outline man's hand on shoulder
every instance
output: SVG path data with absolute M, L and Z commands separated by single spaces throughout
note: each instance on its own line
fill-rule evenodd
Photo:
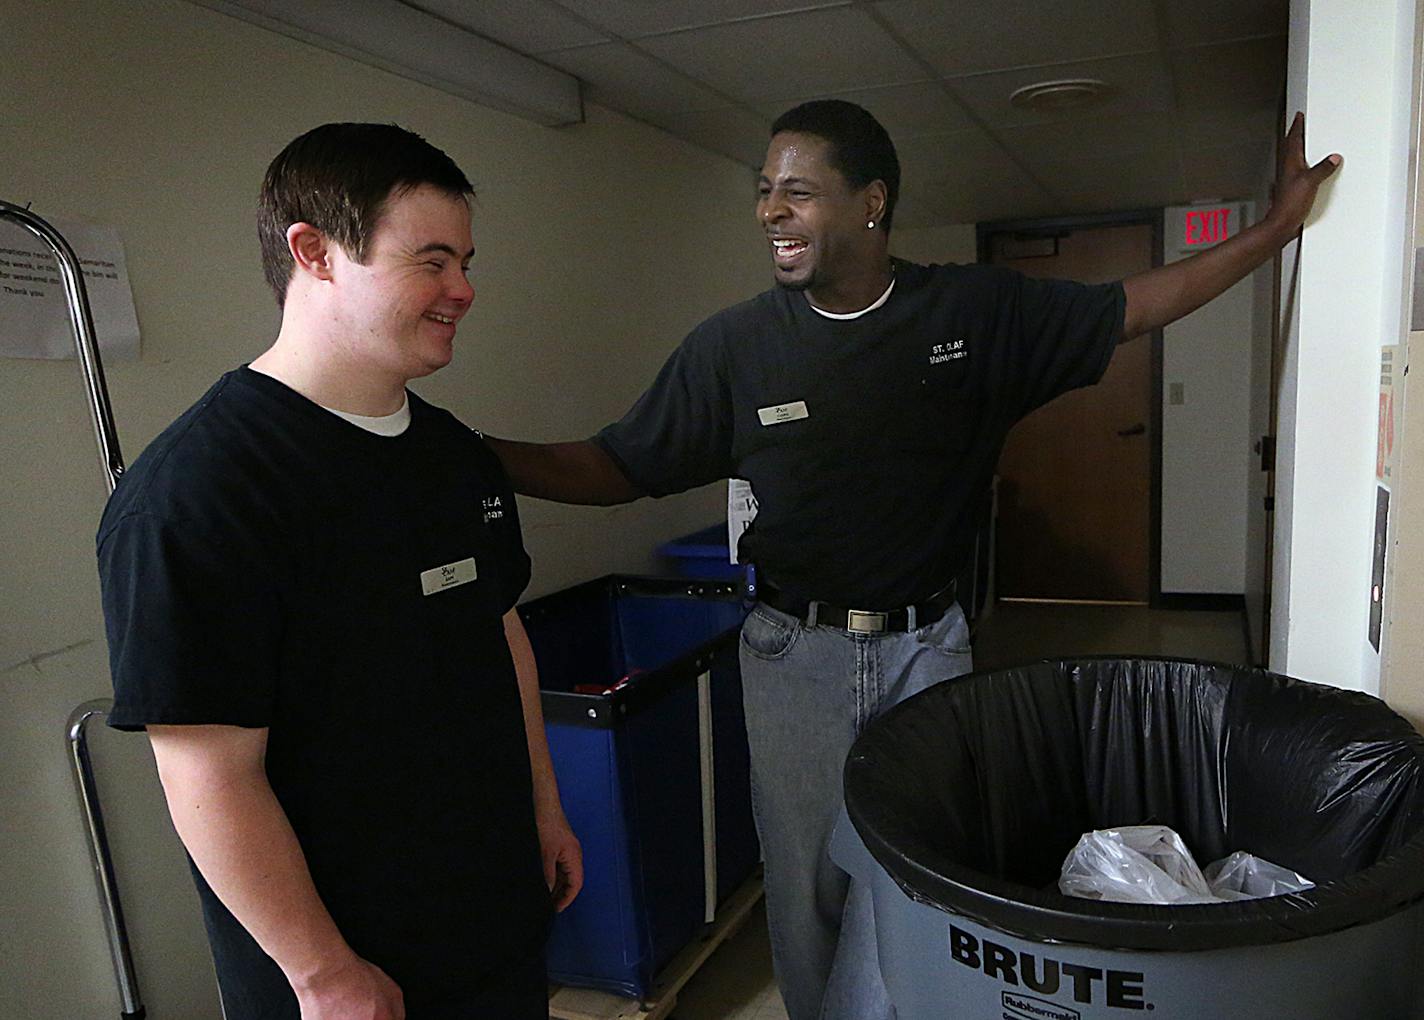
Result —
M 623 473 L 622 469 L 597 444 L 587 440 L 561 443 L 536 443 L 513 441 L 485 435 L 484 440 L 500 460 L 516 493 L 559 502 L 586 505 L 614 505 L 628 502 L 645 495 Z
M 305 981 L 292 984 L 300 1006 L 302 1020 L 405 1020 L 405 1011 L 402 992 L 395 982 L 377 966 L 353 954 L 341 963 L 318 971 Z

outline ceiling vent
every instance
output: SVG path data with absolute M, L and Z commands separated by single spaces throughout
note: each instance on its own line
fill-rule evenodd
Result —
M 1099 102 L 1110 94 L 1112 88 L 1100 79 L 1065 79 L 1039 82 L 1022 87 L 1011 94 L 1010 101 L 1013 106 L 1038 112 L 1056 113 L 1080 108 Z

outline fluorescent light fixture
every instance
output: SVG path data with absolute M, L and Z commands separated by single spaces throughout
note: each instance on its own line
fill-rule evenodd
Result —
M 548 126 L 560 126 L 583 121 L 579 79 L 396 0 L 191 0 L 200 5 L 425 84 L 434 88 Z

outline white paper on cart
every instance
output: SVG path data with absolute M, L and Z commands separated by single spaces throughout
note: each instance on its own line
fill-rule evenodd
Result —
M 740 538 L 752 522 L 758 512 L 758 505 L 749 481 L 732 477 L 728 481 L 727 514 L 729 555 L 730 563 L 740 563 L 738 547 Z

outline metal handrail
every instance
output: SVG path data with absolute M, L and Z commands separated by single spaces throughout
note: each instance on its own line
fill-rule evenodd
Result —
M 104 921 L 121 1000 L 121 1016 L 127 1020 L 143 1020 L 146 1014 L 140 998 L 127 932 L 120 903 L 97 789 L 94 780 L 86 736 L 86 726 L 90 719 L 105 716 L 112 707 L 111 699 L 98 699 L 81 703 L 71 714 L 66 726 L 75 780 L 89 838 L 89 846 L 96 882 L 104 909 Z
M 127 1020 L 142 1020 L 147 1015 L 140 998 L 89 753 L 86 730 L 91 719 L 106 715 L 113 702 L 103 698 L 78 705 L 65 725 L 74 776 L 89 839 L 89 846 L 121 1002 L 121 1016 Z M 25 208 L 0 200 L 0 219 L 14 222 L 47 244 L 55 256 L 62 279 L 107 490 L 112 493 L 124 469 L 80 261 L 66 239 L 48 222 Z
M 91 312 L 79 259 L 65 238 L 45 220 L 25 208 L 0 200 L 0 219 L 14 222 L 48 244 L 57 260 L 66 296 L 104 475 L 108 491 L 112 492 L 124 468 L 108 395 Z

